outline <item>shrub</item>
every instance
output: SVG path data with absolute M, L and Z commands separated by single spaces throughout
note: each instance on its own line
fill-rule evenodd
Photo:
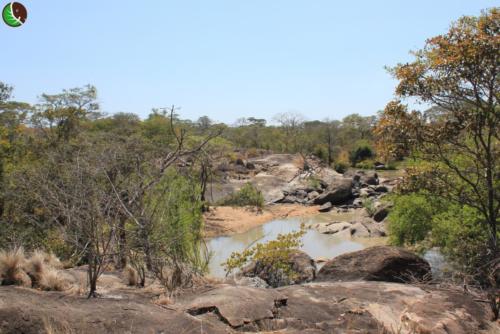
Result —
M 369 216 L 371 217 L 375 214 L 376 210 L 375 204 L 373 199 L 371 198 L 364 198 L 362 204 Z
M 486 229 L 482 228 L 481 223 L 481 215 L 476 209 L 466 206 L 451 205 L 447 210 L 434 216 L 432 220 L 433 227 L 431 240 L 433 246 L 440 247 L 441 252 L 461 268 L 462 271 L 472 275 L 484 281 L 483 273 L 478 272 L 478 268 L 484 267 L 487 257 L 488 234 Z
M 415 245 L 416 243 L 424 240 L 432 229 L 432 220 L 433 216 L 442 210 L 443 205 L 442 201 L 436 198 L 431 198 L 424 194 L 416 193 L 412 193 L 407 195 L 402 195 L 394 197 L 394 206 L 388 216 L 389 223 L 388 227 L 390 238 L 389 240 L 391 244 L 399 246 L 408 245 Z
M 374 153 L 371 147 L 367 144 L 359 144 L 355 149 L 351 151 L 349 155 L 349 159 L 350 161 L 352 166 L 356 166 L 356 164 L 364 160 L 369 159 L 374 157 Z
M 252 247 L 241 252 L 233 252 L 223 265 L 227 275 L 234 271 L 236 269 L 241 269 L 250 262 L 260 263 L 264 267 L 271 268 L 272 271 L 282 273 L 292 280 L 296 274 L 289 262 L 290 255 L 302 245 L 301 239 L 306 232 L 304 224 L 299 231 L 295 231 L 287 234 L 279 234 L 275 240 L 268 241 L 267 243 L 259 243 Z
M 246 183 L 239 191 L 232 194 L 225 198 L 219 202 L 220 205 L 239 206 L 255 206 L 261 208 L 264 206 L 264 198 L 261 192 L 254 187 L 251 183 Z
M 4 250 L 0 251 L 0 280 L 2 285 L 16 285 L 31 286 L 31 280 L 27 274 L 23 271 L 23 267 L 26 262 L 25 254 L 22 248 L 18 248 L 7 251 Z
M 356 163 L 355 167 L 357 168 L 364 169 L 374 169 L 375 167 L 375 165 L 373 161 L 371 160 L 366 160 Z
M 350 166 L 346 163 L 341 161 L 337 162 L 336 162 L 334 166 L 335 171 L 342 174 L 346 172 L 349 167 Z

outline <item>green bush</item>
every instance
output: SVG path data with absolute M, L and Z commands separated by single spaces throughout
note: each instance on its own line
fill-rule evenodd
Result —
M 264 206 L 264 198 L 261 192 L 257 189 L 250 183 L 246 183 L 239 191 L 232 194 L 220 201 L 218 205 L 239 206 L 255 206 L 261 208 Z
M 367 144 L 359 144 L 355 149 L 351 151 L 349 155 L 349 159 L 351 163 L 352 166 L 356 166 L 356 164 L 364 160 L 373 158 L 374 157 L 374 153 L 371 147 Z
M 346 172 L 349 167 L 350 166 L 346 163 L 341 161 L 340 162 L 336 162 L 334 166 L 335 171 L 342 174 Z
M 233 252 L 227 260 L 222 265 L 228 275 L 236 269 L 241 269 L 250 262 L 254 262 L 269 271 L 270 276 L 267 283 L 274 287 L 282 285 L 284 280 L 288 285 L 297 278 L 297 273 L 294 269 L 290 257 L 294 251 L 298 250 L 302 245 L 302 238 L 306 233 L 306 227 L 302 225 L 300 231 L 295 231 L 285 234 L 279 234 L 276 239 L 263 243 L 258 243 L 254 246 L 241 252 Z
M 413 245 L 424 240 L 428 235 L 432 229 L 432 222 L 433 216 L 441 211 L 443 207 L 443 202 L 436 198 L 429 198 L 426 194 L 412 193 L 413 194 L 394 196 L 394 206 L 388 217 L 389 223 L 388 228 L 391 244 L 399 246 L 408 245 Z
M 365 169 L 374 169 L 375 167 L 374 162 L 371 160 L 365 160 L 360 162 L 355 165 L 356 168 Z
M 374 200 L 371 198 L 364 198 L 362 204 L 363 202 L 363 206 L 370 217 L 371 217 L 375 214 L 376 210 Z
M 434 216 L 432 220 L 432 245 L 440 248 L 442 253 L 455 263 L 460 266 L 463 271 L 474 275 L 478 274 L 477 269 L 485 264 L 484 262 L 487 257 L 488 234 L 487 229 L 481 226 L 481 215 L 476 209 L 466 206 L 451 205 L 447 210 Z

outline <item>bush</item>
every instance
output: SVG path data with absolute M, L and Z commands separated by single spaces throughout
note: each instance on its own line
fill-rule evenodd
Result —
M 466 206 L 451 205 L 447 210 L 434 216 L 432 220 L 433 227 L 431 240 L 433 246 L 440 247 L 441 252 L 461 268 L 462 271 L 473 275 L 480 279 L 485 279 L 477 269 L 484 266 L 486 259 L 488 259 L 487 253 L 488 237 L 487 229 L 481 226 L 481 215 L 476 209 Z
M 334 168 L 336 172 L 343 174 L 346 172 L 349 167 L 350 166 L 346 163 L 341 161 L 335 163 Z
M 373 217 L 376 211 L 376 209 L 374 201 L 372 198 L 364 198 L 362 203 L 367 213 L 370 217 Z
M 255 206 L 261 209 L 264 205 L 264 198 L 261 192 L 254 187 L 251 183 L 246 183 L 239 191 L 230 195 L 219 202 L 220 205 L 237 206 Z
M 356 163 L 355 167 L 361 169 L 374 169 L 375 167 L 375 165 L 373 161 L 371 160 L 366 160 Z
M 294 280 L 297 273 L 293 269 L 292 265 L 289 260 L 292 253 L 302 246 L 301 240 L 306 232 L 304 224 L 300 230 L 284 234 L 279 234 L 275 240 L 268 241 L 267 243 L 259 243 L 252 247 L 241 252 L 233 252 L 223 265 L 227 275 L 237 269 L 241 269 L 250 262 L 259 263 L 261 266 L 269 268 L 279 276 L 285 276 L 290 280 Z
M 356 166 L 356 164 L 364 160 L 369 159 L 374 157 L 374 153 L 371 147 L 367 144 L 359 144 L 355 149 L 351 151 L 349 155 L 349 159 L 350 161 L 352 166 Z
M 389 223 L 388 228 L 390 238 L 389 240 L 391 244 L 399 246 L 408 245 L 414 245 L 419 242 L 425 240 L 432 228 L 432 222 L 433 216 L 441 211 L 443 207 L 442 201 L 436 198 L 429 198 L 427 195 L 418 193 L 407 194 L 394 197 L 394 206 L 388 216 Z

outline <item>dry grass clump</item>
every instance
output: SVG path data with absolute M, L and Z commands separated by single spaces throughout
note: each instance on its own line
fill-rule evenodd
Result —
M 126 283 L 130 286 L 138 286 L 139 284 L 139 275 L 136 269 L 130 266 L 126 266 L 126 267 L 124 270 L 124 277 L 126 281 Z
M 154 304 L 162 306 L 169 305 L 173 303 L 172 299 L 166 295 L 163 294 L 158 297 L 158 298 L 154 300 Z
M 53 254 L 49 254 L 42 251 L 34 251 L 28 259 L 25 254 L 22 248 L 18 248 L 6 251 L 4 250 L 0 251 L 0 279 L 2 285 L 20 285 L 37 288 L 48 291 L 63 291 L 69 288 L 70 284 L 70 279 L 57 269 L 61 267 L 61 263 L 57 257 Z
M 6 251 L 7 250 L 0 250 L 0 281 L 1 285 L 14 285 L 31 286 L 31 281 L 30 277 L 26 274 L 22 267 L 26 264 L 26 259 L 23 248 L 17 248 Z
M 69 289 L 70 285 L 69 281 L 62 272 L 53 268 L 49 268 L 44 271 L 38 284 L 39 288 L 46 291 L 64 291 Z

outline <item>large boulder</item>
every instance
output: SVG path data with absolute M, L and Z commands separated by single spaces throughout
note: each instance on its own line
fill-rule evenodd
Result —
M 429 287 L 423 288 L 404 284 L 380 282 L 314 282 L 304 285 L 295 285 L 274 289 L 264 289 L 229 286 L 222 286 L 191 297 L 174 306 L 179 310 L 187 312 L 204 323 L 214 324 L 225 324 L 227 333 L 243 332 L 316 333 L 393 333 L 430 333 L 443 334 L 496 333 L 500 326 L 488 320 L 491 314 L 486 304 L 475 301 L 473 297 L 459 292 L 439 290 Z
M 377 185 L 379 184 L 379 180 L 378 175 L 376 172 L 368 171 L 357 171 L 353 172 L 350 172 L 345 174 L 344 176 L 351 178 L 355 187 L 362 187 L 368 185 Z
M 242 275 L 248 277 L 259 277 L 272 287 L 276 287 L 313 281 L 316 276 L 316 266 L 314 260 L 309 255 L 304 252 L 299 250 L 296 250 L 290 253 L 287 263 L 291 266 L 291 275 L 283 270 L 275 268 L 269 265 L 266 265 L 258 261 L 250 263 L 249 265 L 242 269 Z
M 322 205 L 329 202 L 335 205 L 344 203 L 352 198 L 352 181 L 349 179 L 338 179 L 328 187 L 327 190 L 313 200 L 313 203 L 317 205 Z
M 338 256 L 327 262 L 318 273 L 317 280 L 348 281 L 354 281 L 358 280 L 396 282 L 423 281 L 431 278 L 431 271 L 429 263 L 420 257 L 410 252 L 400 248 L 385 246 L 375 246 L 360 251 L 348 253 Z

